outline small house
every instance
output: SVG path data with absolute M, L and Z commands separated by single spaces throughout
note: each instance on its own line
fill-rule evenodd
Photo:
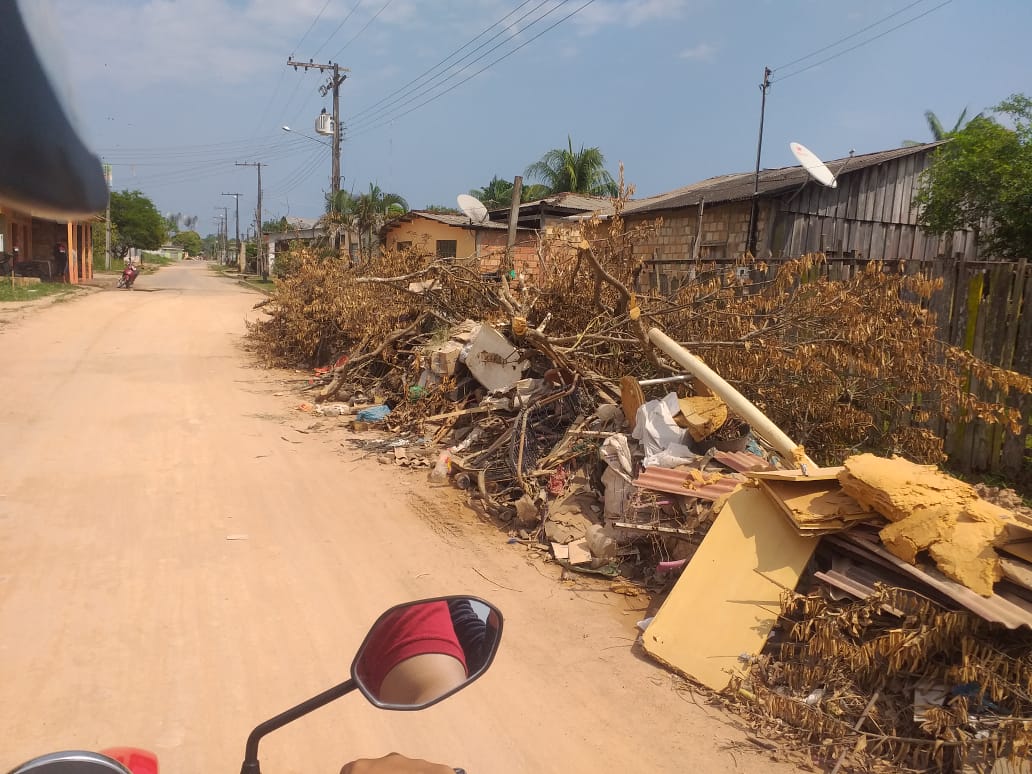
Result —
M 508 223 L 489 219 L 482 222 L 475 222 L 467 216 L 419 210 L 415 210 L 388 221 L 380 230 L 380 243 L 383 248 L 397 251 L 416 250 L 425 255 L 443 259 L 479 258 L 480 273 L 488 276 L 500 270 L 507 243 Z M 538 245 L 536 229 L 518 226 L 513 251 L 514 266 L 517 272 L 532 276 L 538 272 Z
M 30 212 L 24 212 L 0 205 L 0 273 L 37 277 L 45 281 L 80 283 L 93 277 L 92 220 L 69 221 L 49 219 Z
M 941 238 L 927 233 L 918 223 L 913 198 L 919 189 L 921 173 L 929 166 L 937 142 L 836 159 L 826 164 L 836 177 L 836 187 L 827 187 L 814 180 L 801 166 L 746 172 L 713 177 L 676 190 L 630 202 L 622 213 L 628 225 L 661 218 L 654 238 L 636 244 L 636 253 L 645 259 L 646 270 L 641 277 L 651 286 L 665 293 L 693 277 L 695 262 L 735 262 L 749 252 L 751 223 L 755 232 L 755 257 L 773 260 L 822 251 L 833 261 L 860 263 L 868 261 L 930 261 L 938 258 L 977 257 L 976 234 L 972 231 L 959 231 Z

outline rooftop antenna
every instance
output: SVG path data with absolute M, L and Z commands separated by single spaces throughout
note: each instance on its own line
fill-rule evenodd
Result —
M 479 199 L 467 194 L 461 194 L 457 196 L 457 202 L 460 209 L 469 217 L 471 224 L 483 224 L 488 218 L 488 211 L 485 205 Z

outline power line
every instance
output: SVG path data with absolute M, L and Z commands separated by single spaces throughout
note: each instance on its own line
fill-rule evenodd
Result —
M 513 40 L 516 35 L 510 35 L 460 68 L 455 70 L 449 75 L 436 83 L 426 83 L 407 92 L 406 99 L 399 97 L 375 111 L 373 115 L 357 120 L 353 116 L 352 123 L 357 129 L 363 129 L 371 123 L 379 121 L 393 111 L 411 103 L 442 87 L 500 48 Z M 519 31 L 525 32 L 559 9 L 571 0 L 561 0 L 558 4 L 541 14 Z M 464 62 L 507 31 L 503 29 L 453 64 L 454 67 Z M 517 23 L 550 2 L 550 0 L 544 0 L 518 19 Z
M 386 118 L 378 123 L 369 124 L 365 126 L 357 133 L 352 133 L 350 137 L 355 137 L 381 127 L 418 109 L 440 98 L 512 55 L 592 4 L 596 0 L 587 0 L 583 4 L 518 46 L 494 60 L 479 70 L 444 91 L 439 93 L 403 112 Z
M 837 53 L 794 71 L 777 79 L 777 83 L 800 74 L 857 49 L 911 23 L 920 19 L 949 4 L 953 0 L 943 0 L 945 1 L 922 13 L 858 43 Z
M 370 20 L 339 50 L 334 58 L 339 58 L 343 51 L 369 27 L 390 4 L 393 0 L 387 0 L 384 4 Z
M 403 91 L 408 92 L 409 87 L 421 81 L 489 31 L 503 22 L 532 0 L 526 0 L 497 22 L 490 25 L 475 37 L 470 40 L 415 78 L 381 99 L 369 106 L 360 110 L 352 115 L 352 120 L 355 120 L 387 102 Z M 453 64 L 457 65 L 505 32 L 504 28 L 503 30 L 490 38 L 463 58 Z M 517 24 L 550 0 L 543 0 L 536 7 L 519 18 L 513 24 Z
M 172 150 L 202 150 L 216 148 L 225 148 L 245 145 L 252 140 L 246 139 L 237 139 L 212 143 L 160 146 L 116 147 L 98 149 L 101 154 L 127 152 L 145 152 L 152 151 L 156 153 Z M 265 135 L 263 139 L 283 138 L 278 134 Z
M 312 56 L 318 55 L 319 52 L 325 47 L 347 22 L 359 7 L 363 0 L 356 0 L 355 4 L 340 23 L 329 36 L 315 51 Z
M 311 157 L 291 174 L 287 175 L 270 188 L 271 193 L 284 195 L 294 190 L 298 185 L 311 179 L 312 173 L 325 163 L 326 150 L 316 149 Z
M 772 73 L 791 66 L 837 46 L 842 43 L 855 37 L 903 13 L 917 5 L 928 1 L 926 0 L 915 0 L 903 8 L 876 21 L 850 34 L 799 58 L 778 66 L 772 69 Z
M 155 171 L 149 174 L 133 177 L 134 184 L 150 187 L 157 187 L 187 182 L 215 177 L 226 174 L 227 170 L 232 168 L 232 162 L 226 158 L 217 160 L 200 160 L 195 163 L 184 165 L 178 162 L 166 166 L 175 166 L 167 171 Z M 288 158 L 306 149 L 307 145 L 299 141 L 297 145 L 285 153 L 274 154 L 270 153 L 265 154 L 265 158 L 278 159 Z M 138 165 L 128 162 L 120 165 L 134 167 Z M 256 153 L 261 150 L 255 149 Z
M 331 1 L 332 0 L 326 0 L 326 1 L 322 8 L 318 13 L 302 37 L 294 47 L 295 52 L 304 41 L 314 28 L 316 24 L 322 16 Z

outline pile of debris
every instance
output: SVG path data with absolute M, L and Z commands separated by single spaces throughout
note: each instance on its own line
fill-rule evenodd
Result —
M 750 481 L 730 494 L 672 591 L 643 633 L 644 650 L 679 672 L 724 695 L 769 735 L 798 741 L 816 761 L 840 768 L 848 758 L 864 770 L 959 771 L 964 764 L 988 772 L 997 759 L 1026 760 L 1032 751 L 1032 520 L 983 500 L 972 487 L 931 467 L 864 454 L 847 458 L 841 467 L 747 471 Z
M 846 282 L 807 281 L 805 294 L 792 291 L 819 259 L 787 264 L 770 284 L 749 286 L 734 272 L 704 273 L 669 297 L 639 297 L 630 291 L 641 268 L 618 231 L 604 246 L 579 242 L 572 261 L 544 263 L 538 287 L 487 281 L 460 260 L 367 267 L 364 275 L 331 261 L 308 261 L 280 287 L 268 321 L 254 327 L 253 337 L 271 359 L 331 363 L 314 377 L 304 409 L 386 434 L 366 449 L 385 464 L 429 467 L 431 479 L 468 490 L 472 506 L 521 541 L 539 547 L 570 570 L 631 579 L 670 592 L 653 618 L 643 622 L 642 647 L 655 658 L 717 693 L 779 740 L 795 739 L 816 761 L 925 770 L 1026 754 L 1032 733 L 1032 519 L 1012 502 L 994 507 L 985 496 L 930 467 L 844 451 L 851 448 L 902 448 L 914 460 L 941 460 L 941 440 L 929 429 L 930 395 L 942 416 L 960 407 L 997 422 L 1014 420 L 1006 405 L 972 403 L 965 390 L 970 377 L 1029 394 L 1032 379 L 976 363 L 936 343 L 933 323 L 914 299 L 929 296 L 919 277 L 894 276 L 874 267 Z M 660 330 L 660 324 L 680 341 L 696 341 L 751 400 Z M 823 468 L 772 419 L 820 450 Z
M 656 615 L 643 623 L 642 646 L 652 657 L 716 692 L 770 735 L 793 740 L 820 762 L 921 771 L 1027 755 L 1032 739 L 1032 519 L 1025 513 L 992 504 L 972 487 L 929 466 L 861 453 L 834 467 L 820 467 L 734 388 L 659 331 L 649 331 L 650 340 L 690 374 L 642 380 L 626 377 L 607 391 L 514 346 L 490 324 L 467 321 L 413 353 L 419 374 L 399 399 L 356 385 L 335 387 L 348 401 L 314 408 L 390 431 L 379 456 L 381 463 L 432 466 L 431 477 L 468 489 L 474 506 L 508 527 L 513 536 L 547 546 L 557 562 L 574 570 L 673 586 Z M 644 392 L 659 388 L 661 396 L 648 400 Z

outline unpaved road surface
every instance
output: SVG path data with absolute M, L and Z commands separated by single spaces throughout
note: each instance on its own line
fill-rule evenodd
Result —
M 691 696 L 667 672 L 634 654 L 631 641 L 645 601 L 606 593 L 604 585 L 558 583 L 554 570 L 458 505 L 452 490 L 429 488 L 425 476 L 382 465 L 341 444 L 342 430 L 304 432 L 314 419 L 292 409 L 299 400 L 286 380 L 302 375 L 256 369 L 239 344 L 257 295 L 197 264 L 183 264 L 140 279 L 137 291 L 97 291 L 17 317 L 0 330 L 0 771 L 51 749 L 130 744 L 156 750 L 166 774 L 238 771 L 247 732 L 258 722 L 344 679 L 354 650 L 378 613 L 395 602 L 445 593 L 471 592 L 496 602 L 506 617 L 504 642 L 492 671 L 466 691 L 423 713 L 391 713 L 373 709 L 356 693 L 265 739 L 260 753 L 267 772 L 336 772 L 345 760 L 396 751 L 466 767 L 471 774 L 519 772 L 758 772 L 794 770 L 761 755 L 725 717 Z

